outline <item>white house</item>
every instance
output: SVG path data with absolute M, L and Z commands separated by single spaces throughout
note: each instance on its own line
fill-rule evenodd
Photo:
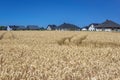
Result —
M 51 30 L 53 29 L 49 26 L 48 25 L 47 30 Z
M 9 26 L 7 26 L 7 31 L 11 31 L 13 29 Z
M 88 30 L 91 31 L 95 31 L 97 29 L 95 27 L 100 24 L 96 23 L 92 23 L 91 25 L 90 23 Z

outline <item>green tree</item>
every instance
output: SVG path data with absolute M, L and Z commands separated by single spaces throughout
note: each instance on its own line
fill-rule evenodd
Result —
M 0 26 L 0 30 L 6 30 L 7 27 L 5 26 Z

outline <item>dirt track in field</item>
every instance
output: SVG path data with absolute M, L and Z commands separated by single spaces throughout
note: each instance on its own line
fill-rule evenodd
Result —
M 0 35 L 0 40 L 7 39 L 15 39 L 16 38 L 14 34 L 11 32 L 5 32 Z

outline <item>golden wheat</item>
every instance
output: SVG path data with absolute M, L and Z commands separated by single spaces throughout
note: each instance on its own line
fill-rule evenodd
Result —
M 10 31 L 12 32 L 1 31 L 0 34 L 0 80 L 120 80 L 120 33 L 110 32 L 88 32 L 68 31 L 17 31 Z

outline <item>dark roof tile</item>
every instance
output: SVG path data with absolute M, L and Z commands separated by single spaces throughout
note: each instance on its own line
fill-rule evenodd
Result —
M 80 29 L 80 27 L 76 26 L 77 25 L 66 23 L 61 24 L 59 27 L 58 25 L 58 29 L 64 29 L 73 30 Z
M 108 28 L 112 27 L 111 28 L 117 27 L 116 28 L 120 27 L 120 25 L 117 23 L 110 20 L 106 20 L 106 21 L 101 24 L 100 24 L 97 26 L 95 27 L 100 27 L 105 28 L 110 27 Z

